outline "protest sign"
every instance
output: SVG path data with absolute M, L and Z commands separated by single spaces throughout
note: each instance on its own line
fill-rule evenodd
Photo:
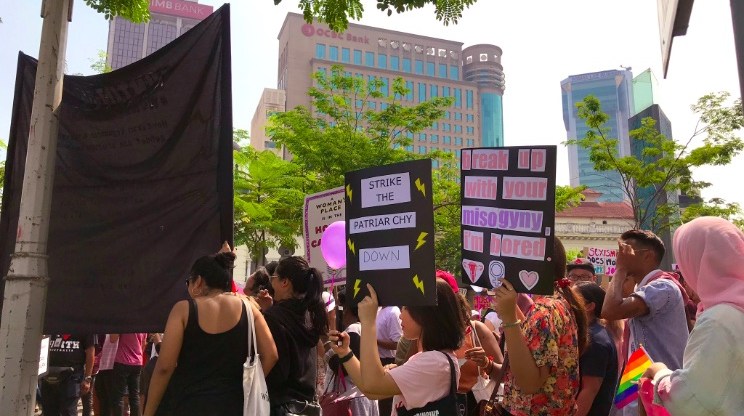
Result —
M 351 291 L 347 299 L 356 304 L 367 295 L 366 283 L 370 283 L 376 291 L 381 305 L 436 305 L 434 254 L 434 224 L 433 220 L 431 160 L 425 159 L 365 169 L 347 173 L 345 191 L 347 251 L 347 286 Z
M 555 209 L 556 146 L 538 146 L 531 147 L 474 148 L 461 150 L 462 244 L 462 267 L 463 283 L 485 287 L 498 287 L 505 277 L 520 293 L 552 294 L 554 277 L 553 256 Z
M 342 186 L 333 189 L 306 196 L 304 204 L 303 217 L 303 233 L 306 251 L 306 259 L 310 266 L 320 271 L 323 277 L 325 287 L 340 283 L 344 283 L 346 274 L 344 268 L 336 270 L 329 268 L 321 253 L 321 237 L 324 231 L 331 223 L 344 220 L 344 191 Z
M 614 275 L 616 270 L 617 252 L 615 249 L 606 249 L 590 247 L 583 250 L 587 254 L 586 258 L 594 265 L 596 275 L 602 274 L 610 276 Z

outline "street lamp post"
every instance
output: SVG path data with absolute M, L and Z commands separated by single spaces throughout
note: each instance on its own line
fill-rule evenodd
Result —
M 47 246 L 58 129 L 58 120 L 62 95 L 68 21 L 71 17 L 72 0 L 43 0 L 41 15 L 43 23 L 31 118 L 15 249 L 5 281 L 5 288 L 0 333 L 0 415 L 33 415 L 35 396 L 48 281 Z

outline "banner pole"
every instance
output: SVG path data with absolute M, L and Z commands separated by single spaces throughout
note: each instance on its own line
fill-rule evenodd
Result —
M 59 115 L 62 96 L 68 22 L 71 18 L 72 0 L 45 0 L 42 4 L 41 16 L 43 20 L 38 66 L 36 72 L 33 102 L 15 248 L 5 282 L 5 288 L 0 331 L 0 367 L 0 415 L 32 415 L 34 411 L 42 334 L 48 282 L 47 247 L 56 155 Z

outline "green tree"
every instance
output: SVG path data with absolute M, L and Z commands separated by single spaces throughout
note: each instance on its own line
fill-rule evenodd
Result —
M 682 211 L 681 218 L 681 222 L 685 223 L 702 216 L 717 216 L 728 220 L 734 223 L 740 228 L 744 230 L 744 213 L 738 203 L 729 203 L 719 198 L 713 198 L 709 200 L 690 205 Z
M 573 139 L 566 142 L 587 149 L 595 170 L 599 172 L 615 171 L 619 173 L 622 192 L 633 209 L 635 226 L 639 228 L 646 225 L 656 232 L 669 226 L 669 215 L 679 211 L 675 204 L 659 204 L 658 210 L 653 207 L 666 194 L 680 191 L 690 194 L 697 194 L 710 184 L 693 180 L 691 173 L 694 168 L 711 165 L 727 165 L 744 147 L 744 143 L 737 134 L 744 123 L 740 99 L 730 106 L 726 105 L 729 96 L 727 92 L 702 96 L 692 108 L 699 117 L 697 129 L 686 142 L 682 143 L 666 137 L 658 131 L 652 118 L 643 118 L 641 127 L 630 132 L 631 141 L 643 141 L 641 157 L 629 156 L 620 157 L 618 153 L 618 139 L 607 136 L 609 129 L 604 126 L 610 117 L 601 110 L 599 99 L 590 95 L 577 105 L 578 115 L 590 129 L 584 138 Z M 702 144 L 697 147 L 692 147 L 692 140 L 703 135 Z
M 107 20 L 113 19 L 116 15 L 135 23 L 143 23 L 150 20 L 149 4 L 149 0 L 83 0 L 86 4 L 98 12 L 103 14 Z
M 296 236 L 300 234 L 302 222 L 302 207 L 305 195 L 303 191 L 305 179 L 300 175 L 300 170 L 297 164 L 285 160 L 268 150 L 258 152 L 247 144 L 234 152 L 235 169 L 234 174 L 234 187 L 235 245 L 247 245 L 252 260 L 258 264 L 264 264 L 267 251 L 272 248 L 287 247 L 292 249 L 296 248 Z M 236 130 L 234 136 L 243 144 L 248 133 L 244 130 Z
M 90 59 L 91 64 L 90 68 L 97 74 L 107 73 L 112 71 L 112 67 L 107 63 L 107 54 L 104 50 L 99 50 L 95 59 Z
M 349 20 L 361 20 L 364 10 L 361 0 L 299 0 L 298 6 L 302 11 L 306 21 L 311 22 L 315 18 L 328 24 L 331 29 L 338 32 L 342 32 L 348 28 Z M 376 8 L 390 15 L 394 12 L 399 13 L 420 9 L 430 4 L 434 6 L 436 18 L 445 25 L 456 24 L 461 17 L 464 9 L 474 4 L 478 0 L 377 0 Z M 274 0 L 275 5 L 281 4 L 282 0 Z

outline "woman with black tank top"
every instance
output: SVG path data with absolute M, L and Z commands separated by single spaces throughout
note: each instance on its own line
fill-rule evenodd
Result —
M 243 409 L 243 394 L 242 383 L 243 365 L 246 360 L 250 325 L 255 325 L 257 346 L 264 372 L 268 373 L 277 361 L 276 348 L 265 320 L 257 308 L 229 291 L 231 280 L 229 272 L 236 257 L 226 243 L 219 253 L 202 257 L 195 262 L 186 283 L 191 299 L 178 302 L 174 305 L 167 322 L 159 357 L 151 381 L 144 416 L 166 415 L 189 416 L 241 416 Z M 253 308 L 253 322 L 249 322 L 246 306 Z
M 457 381 L 459 377 L 459 366 L 453 352 L 462 345 L 468 320 L 460 311 L 460 306 L 455 294 L 447 282 L 437 277 L 436 283 L 437 306 L 413 306 L 401 308 L 401 321 L 404 338 L 417 341 L 420 352 L 414 355 L 402 366 L 389 365 L 384 368 L 381 363 L 376 343 L 376 318 L 378 302 L 374 289 L 368 284 L 370 295 L 364 298 L 358 305 L 362 330 L 361 341 L 361 357 L 355 357 L 349 346 L 349 334 L 330 331 L 331 345 L 348 374 L 359 389 L 370 399 L 394 397 L 392 416 L 410 416 L 430 414 L 457 415 Z
M 321 334 L 327 333 L 329 325 L 328 318 L 322 296 L 323 284 L 321 274 L 314 268 L 310 267 L 305 259 L 300 257 L 288 257 L 280 261 L 270 281 L 274 294 L 273 305 L 264 310 L 264 316 L 274 338 L 279 356 L 279 361 L 272 371 L 266 373 L 272 416 L 283 416 L 287 414 L 312 415 L 320 410 L 315 405 L 315 397 L 317 370 L 317 347 Z M 259 297 L 267 298 L 267 294 L 263 293 Z

